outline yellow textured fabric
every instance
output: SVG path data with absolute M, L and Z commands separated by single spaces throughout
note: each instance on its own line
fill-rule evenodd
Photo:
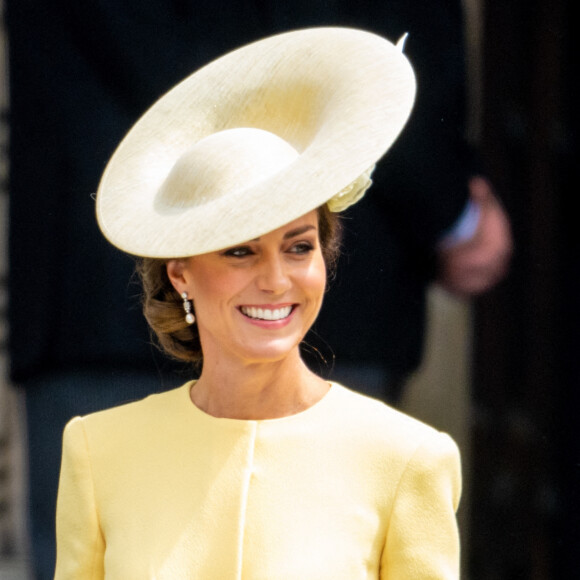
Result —
M 188 383 L 178 389 L 123 406 L 70 421 L 65 430 L 57 515 L 57 580 L 111 579 L 120 580 L 168 579 L 265 580 L 450 579 L 459 577 L 459 546 L 455 515 L 460 493 L 459 453 L 451 438 L 383 404 L 335 384 L 318 404 L 301 413 L 280 419 L 256 421 L 218 419 L 206 414 L 190 403 Z

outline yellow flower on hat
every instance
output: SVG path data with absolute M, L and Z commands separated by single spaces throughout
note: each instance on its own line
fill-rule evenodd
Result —
M 343 211 L 361 199 L 368 188 L 372 185 L 372 181 L 370 177 L 375 168 L 375 165 L 373 165 L 353 182 L 338 193 L 327 202 L 327 205 L 330 211 L 337 213 Z

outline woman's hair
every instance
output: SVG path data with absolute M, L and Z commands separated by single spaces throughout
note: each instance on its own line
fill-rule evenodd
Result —
M 182 298 L 172 285 L 166 271 L 167 259 L 138 258 L 136 269 L 143 287 L 143 312 L 150 327 L 155 335 L 162 350 L 172 357 L 182 361 L 198 364 L 202 363 L 202 353 L 197 324 L 189 325 L 185 320 Z M 329 278 L 334 275 L 339 255 L 342 229 L 339 215 L 330 211 L 326 204 L 318 208 L 319 234 L 321 249 Z

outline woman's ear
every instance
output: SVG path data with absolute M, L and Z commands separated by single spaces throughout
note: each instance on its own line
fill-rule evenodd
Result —
M 175 289 L 180 295 L 186 290 L 186 282 L 184 274 L 184 267 L 185 265 L 183 259 L 172 259 L 167 261 L 166 265 L 166 269 L 168 277 L 172 285 Z

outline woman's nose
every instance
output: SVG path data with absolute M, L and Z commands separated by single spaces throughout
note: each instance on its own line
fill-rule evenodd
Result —
M 290 288 L 291 284 L 287 269 L 282 257 L 277 255 L 275 256 L 264 256 L 260 265 L 260 271 L 257 279 L 258 287 L 261 291 L 273 294 L 281 294 Z

